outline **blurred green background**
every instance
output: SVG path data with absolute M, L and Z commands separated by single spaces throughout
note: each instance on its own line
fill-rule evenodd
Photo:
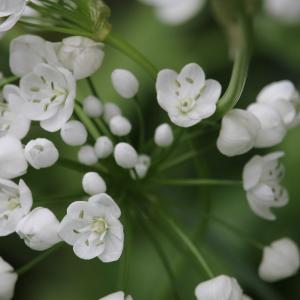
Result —
M 155 17 L 152 9 L 134 1 L 107 1 L 112 9 L 112 17 L 113 31 L 127 40 L 147 56 L 159 69 L 166 68 L 179 69 L 187 63 L 196 61 L 203 67 L 208 77 L 218 79 L 225 89 L 229 81 L 232 63 L 228 58 L 227 42 L 222 31 L 215 22 L 208 6 L 194 19 L 179 27 L 170 27 L 160 23 Z M 71 247 L 65 246 L 20 279 L 17 284 L 15 300 L 95 300 L 107 294 L 125 288 L 121 285 L 123 273 L 120 262 L 105 264 L 96 259 L 88 262 L 81 260 L 74 255 Z M 286 168 L 285 184 L 290 194 L 290 201 L 289 205 L 277 211 L 278 220 L 272 223 L 261 220 L 252 213 L 248 207 L 244 192 L 238 188 L 211 188 L 211 203 L 213 212 L 243 229 L 256 239 L 268 244 L 273 240 L 286 236 L 291 237 L 300 245 L 300 189 L 299 178 L 300 156 L 300 127 L 290 131 L 283 143 L 276 148 L 286 151 L 284 161 Z M 275 284 L 265 284 L 257 278 L 256 271 L 261 258 L 261 253 L 215 223 L 210 222 L 202 237 L 196 235 L 195 242 L 203 248 L 210 264 L 216 274 L 226 273 L 238 278 L 247 293 L 257 300 L 300 300 L 300 275 Z M 300 88 L 300 25 L 287 26 L 274 20 L 260 12 L 255 19 L 255 49 L 245 90 L 238 106 L 244 108 L 252 101 L 263 86 L 275 80 L 290 79 Z M 133 295 L 134 299 L 147 300 L 173 299 L 170 290 L 169 279 L 155 251 L 140 227 L 135 224 L 130 240 L 131 244 L 125 273 L 126 291 Z M 154 127 L 166 119 L 166 115 L 158 110 L 153 83 L 141 69 L 121 54 L 107 46 L 105 63 L 93 78 L 103 101 L 115 101 L 121 105 L 127 115 L 133 116 L 130 103 L 120 99 L 111 87 L 110 74 L 114 68 L 129 68 L 137 75 L 141 83 L 140 96 L 143 102 L 149 139 L 153 134 Z M 35 203 L 50 195 L 76 194 L 81 191 L 81 174 L 57 166 L 40 171 L 31 170 L 24 179 L 32 189 Z M 174 188 L 170 191 L 157 191 L 163 195 L 168 194 L 164 204 L 177 221 L 191 236 L 195 236 L 206 201 L 207 192 L 191 188 Z M 201 170 L 213 178 L 240 179 L 243 166 L 253 153 L 264 153 L 268 151 L 254 151 L 241 157 L 229 159 L 220 155 L 214 145 L 205 151 L 207 140 L 199 140 L 199 147 L 203 148 Z M 207 278 L 194 267 L 191 258 L 173 248 L 158 234 L 162 244 L 166 247 L 169 259 L 176 268 L 177 285 L 183 299 L 194 299 L 193 293 L 196 285 Z M 0 255 L 17 269 L 38 255 L 26 247 L 16 235 L 0 239 Z M 9 76 L 8 49 L 10 40 L 15 36 L 25 33 L 24 28 L 18 26 L 0 41 L 0 69 L 5 75 Z M 75 158 L 77 149 L 63 145 L 57 133 L 50 136 L 56 143 L 62 156 Z M 173 176 L 194 176 L 192 166 L 188 164 L 171 172 Z M 61 218 L 65 213 L 67 203 L 47 205 Z M 83 82 L 79 84 L 78 92 L 81 98 L 88 95 L 87 85 Z M 35 126 L 31 132 L 30 137 L 47 136 Z M 62 36 L 53 34 L 44 34 L 45 38 L 58 42 Z

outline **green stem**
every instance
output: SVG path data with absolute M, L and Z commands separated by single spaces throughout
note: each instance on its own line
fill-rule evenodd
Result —
M 100 136 L 100 134 L 98 130 L 95 126 L 93 122 L 91 120 L 85 113 L 82 109 L 80 105 L 77 103 L 75 103 L 75 107 L 74 110 L 77 116 L 87 129 L 89 133 L 93 138 L 96 141 Z
M 47 258 L 53 253 L 59 249 L 64 245 L 63 243 L 59 243 L 51 248 L 45 252 L 41 254 L 25 265 L 17 270 L 16 269 L 16 273 L 20 276 L 23 275 L 29 271 L 41 262 L 45 260 Z
M 62 195 L 46 197 L 41 196 L 36 198 L 41 199 L 41 200 L 35 202 L 34 204 L 37 206 L 53 204 L 58 204 L 65 203 L 65 201 L 67 201 L 77 199 L 84 196 L 84 194 L 82 193 L 78 193 L 74 194 L 66 195 Z
M 143 116 L 143 112 L 142 111 L 140 102 L 137 96 L 135 98 L 134 96 L 133 102 L 137 113 L 139 125 L 139 147 L 140 151 L 142 146 L 143 146 L 145 138 L 145 128 Z
M 135 48 L 126 41 L 119 37 L 115 36 L 111 33 L 107 36 L 107 37 L 105 41 L 107 44 L 114 48 L 118 50 L 130 58 L 143 68 L 144 68 L 147 73 L 155 80 L 158 72 L 157 68 L 141 53 Z
M 19 78 L 18 76 L 10 76 L 12 77 L 4 78 L 1 80 L 0 81 L 0 89 L 6 85 L 14 82 L 20 79 Z
M 89 87 L 91 91 L 94 96 L 100 99 L 100 97 L 96 89 L 91 77 L 89 77 L 86 79 Z
M 241 186 L 243 182 L 239 181 L 230 180 L 214 179 L 152 179 L 151 181 L 160 185 L 177 186 Z

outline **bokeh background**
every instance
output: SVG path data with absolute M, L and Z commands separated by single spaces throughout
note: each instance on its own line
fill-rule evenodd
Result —
M 248 207 L 244 192 L 239 188 L 212 188 L 208 191 L 191 188 L 174 188 L 158 192 L 165 198 L 164 205 L 174 218 L 204 251 L 215 274 L 226 273 L 237 277 L 249 295 L 258 300 L 300 300 L 300 275 L 274 284 L 266 284 L 259 280 L 256 273 L 262 253 L 219 225 L 212 222 L 208 223 L 205 232 L 198 231 L 201 214 L 210 199 L 211 209 L 215 214 L 245 230 L 250 236 L 267 244 L 275 239 L 287 236 L 292 237 L 300 246 L 300 180 L 300 127 L 290 130 L 282 144 L 275 148 L 285 151 L 284 163 L 286 167 L 286 174 L 284 182 L 290 193 L 290 201 L 289 205 L 277 211 L 278 220 L 274 222 L 263 221 L 254 215 Z M 173 299 L 167 274 L 148 238 L 137 224 L 133 224 L 129 242 L 130 244 L 125 272 L 123 261 L 109 264 L 105 264 L 96 259 L 88 262 L 79 259 L 73 253 L 71 247 L 65 246 L 20 279 L 17 285 L 15 300 L 93 300 L 123 288 L 136 299 L 145 300 Z M 207 75 L 220 81 L 225 89 L 230 77 L 232 63 L 229 59 L 226 39 L 222 31 L 213 18 L 208 5 L 194 19 L 178 27 L 172 27 L 162 24 L 156 19 L 152 9 L 132 0 L 111 0 L 107 3 L 112 7 L 111 21 L 114 32 L 127 40 L 142 52 L 159 68 L 172 68 L 178 70 L 188 62 L 197 62 L 203 67 Z M 256 95 L 264 85 L 276 80 L 291 79 L 300 88 L 300 25 L 287 25 L 271 18 L 262 11 L 255 17 L 255 47 L 247 83 L 238 107 L 245 108 L 247 104 L 255 100 Z M 153 83 L 141 68 L 119 53 L 107 46 L 105 63 L 93 78 L 103 101 L 114 101 L 120 104 L 128 116 L 134 117 L 130 103 L 120 99 L 113 90 L 110 81 L 110 74 L 114 68 L 129 68 L 137 75 L 141 83 L 140 97 L 143 101 L 148 135 L 150 139 L 155 126 L 166 119 L 165 113 L 157 113 L 158 109 Z M 36 206 L 48 197 L 81 192 L 81 174 L 56 166 L 49 169 L 38 171 L 31 169 L 24 179 L 32 190 Z M 222 156 L 216 151 L 214 135 L 204 140 L 199 139 L 199 147 L 201 155 L 200 171 L 214 178 L 240 179 L 243 166 L 254 152 L 231 160 Z M 158 237 L 167 250 L 168 256 L 176 271 L 176 284 L 183 299 L 194 299 L 193 292 L 196 284 L 206 279 L 204 274 L 199 273 L 191 258 L 168 244 L 158 232 Z M 16 234 L 0 239 L 0 255 L 17 268 L 25 264 L 39 254 L 26 247 Z M 26 32 L 22 26 L 18 26 L 0 41 L 0 69 L 5 75 L 10 76 L 8 56 L 9 43 L 12 38 Z M 51 138 L 58 145 L 61 156 L 75 158 L 77 150 L 64 145 L 57 134 L 52 134 Z M 192 164 L 187 164 L 171 171 L 172 176 L 195 176 Z M 46 204 L 46 206 L 54 210 L 58 217 L 62 218 L 68 205 L 65 201 L 61 203 Z M 81 82 L 78 89 L 79 99 L 89 94 L 86 84 Z M 63 37 L 56 34 L 42 33 L 47 40 L 58 41 Z M 35 125 L 29 138 L 45 136 Z M 211 146 L 207 148 L 207 142 L 211 142 Z M 267 151 L 254 151 L 262 154 Z

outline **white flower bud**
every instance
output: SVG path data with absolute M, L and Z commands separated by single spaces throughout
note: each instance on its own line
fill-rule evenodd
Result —
M 41 138 L 37 138 L 39 139 L 31 140 L 25 147 L 25 155 L 26 159 L 30 164 L 30 165 L 36 169 L 45 168 L 49 167 L 55 164 L 59 158 L 59 154 L 57 149 L 53 143 L 47 139 Z
M 217 147 L 221 153 L 227 156 L 233 156 L 243 154 L 247 152 L 254 147 L 260 126 L 258 119 L 250 112 L 240 109 L 233 109 L 227 113 L 224 117 L 222 121 L 222 125 L 220 133 L 217 142 Z
M 299 249 L 295 242 L 288 238 L 283 238 L 273 242 L 271 245 L 264 248 L 263 256 L 262 261 L 259 267 L 259 274 L 260 278 L 268 282 L 275 282 L 286 278 L 294 275 L 298 272 L 300 265 L 300 258 Z
M 221 300 L 219 299 L 226 300 L 242 300 L 243 295 L 242 290 L 238 283 L 235 279 L 224 275 L 222 275 L 201 283 L 196 287 L 195 293 L 197 300 Z
M 117 69 L 112 72 L 111 78 L 113 86 L 117 93 L 122 97 L 126 99 L 129 99 L 134 97 L 138 92 L 139 87 L 139 83 L 137 79 L 130 71 L 123 69 Z
M 0 138 L 0 178 L 6 179 L 10 179 L 21 176 L 26 173 L 28 166 L 27 162 L 25 158 L 24 151 L 23 147 L 21 143 L 17 138 L 10 136 L 5 136 Z
M 114 157 L 117 164 L 118 165 L 123 168 L 128 169 L 129 169 L 133 168 L 136 164 L 138 160 L 138 156 L 136 151 L 130 144 L 126 143 L 121 143 L 117 144 L 114 150 Z
M 129 295 L 125 297 L 125 296 L 124 292 L 120 291 L 118 292 L 116 292 L 101 298 L 98 300 L 133 300 L 133 298 Z
M 18 223 L 16 230 L 21 239 L 24 239 L 25 244 L 30 248 L 37 251 L 43 251 L 51 247 L 61 241 L 58 235 L 59 222 L 54 214 L 50 210 L 46 208 L 38 207 L 33 210 Z
M 92 165 L 96 164 L 98 160 L 94 149 L 93 147 L 89 145 L 86 145 L 81 147 L 78 153 L 78 158 L 79 162 L 85 165 Z
M 0 299 L 3 300 L 10 300 L 13 298 L 14 294 L 15 286 L 18 276 L 11 265 L 9 264 L 0 257 Z
M 138 160 L 135 166 L 134 165 L 135 173 L 132 169 L 130 173 L 133 179 L 136 179 L 136 173 L 138 176 L 138 178 L 143 178 L 146 176 L 151 164 L 151 159 L 148 155 L 143 154 L 139 155 L 138 156 Z
M 124 117 L 119 115 L 112 118 L 109 123 L 109 126 L 112 133 L 117 136 L 125 136 L 129 134 L 131 132 L 132 126 L 128 119 Z
M 113 144 L 111 140 L 107 137 L 106 136 L 102 136 L 97 139 L 95 145 L 95 152 L 99 159 L 104 159 L 108 157 L 112 154 L 113 150 Z
M 107 189 L 106 183 L 105 182 L 101 176 L 98 173 L 94 172 L 90 172 L 85 174 L 82 180 L 82 186 L 84 191 L 88 194 L 92 196 L 98 194 L 105 193 Z
M 173 142 L 174 141 L 174 137 L 172 129 L 170 125 L 166 123 L 165 123 L 163 124 L 162 124 L 156 128 L 155 133 L 154 140 L 156 145 L 160 147 L 166 147 L 170 146 Z
M 83 108 L 85 112 L 89 117 L 94 118 L 100 117 L 102 114 L 104 109 L 103 106 L 102 102 L 97 98 L 94 96 L 89 96 L 83 100 Z
M 114 117 L 120 115 L 122 115 L 121 108 L 120 110 L 119 106 L 114 103 L 110 102 L 104 104 L 104 118 L 105 122 L 109 124 L 110 120 Z
M 80 146 L 86 143 L 88 136 L 88 134 L 86 129 L 84 125 L 79 121 L 76 120 L 72 120 L 63 125 L 63 126 L 60 132 L 61 137 L 63 141 L 67 144 L 71 146 Z

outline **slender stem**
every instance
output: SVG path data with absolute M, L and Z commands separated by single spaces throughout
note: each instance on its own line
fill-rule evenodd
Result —
M 110 33 L 107 37 L 105 41 L 107 44 L 114 48 L 118 50 L 130 58 L 143 68 L 144 68 L 147 73 L 155 80 L 158 72 L 157 68 L 141 53 L 135 48 L 126 41 Z
M 158 184 L 162 185 L 177 186 L 239 186 L 243 183 L 240 181 L 229 180 L 215 179 L 152 179 L 151 181 Z
M 65 195 L 61 195 L 46 197 L 45 196 L 37 197 L 38 199 L 42 199 L 40 200 L 35 202 L 34 204 L 38 206 L 42 205 L 57 204 L 65 203 L 67 201 L 77 199 L 84 196 L 84 194 L 82 193 L 73 193 L 75 194 Z
M 41 254 L 22 267 L 15 271 L 19 276 L 23 275 L 29 271 L 41 262 L 45 260 L 47 258 L 53 253 L 59 249 L 64 245 L 63 243 L 59 243 L 51 248 L 45 252 Z
M 19 78 L 18 76 L 10 76 L 12 77 L 4 78 L 1 80 L 0 81 L 0 89 L 6 85 L 7 84 L 13 83 L 14 82 L 20 79 Z
M 94 96 L 100 99 L 100 97 L 96 89 L 91 77 L 89 77 L 86 79 L 89 87 L 91 91 Z
M 96 140 L 100 137 L 100 133 L 91 120 L 85 113 L 82 109 L 80 105 L 77 103 L 75 103 L 75 107 L 74 109 L 77 116 L 86 127 L 90 135 Z
M 143 116 L 143 112 L 142 111 L 140 102 L 137 96 L 135 96 L 133 100 L 134 105 L 137 113 L 139 125 L 139 147 L 140 151 L 142 146 L 143 146 L 145 138 L 145 128 Z

